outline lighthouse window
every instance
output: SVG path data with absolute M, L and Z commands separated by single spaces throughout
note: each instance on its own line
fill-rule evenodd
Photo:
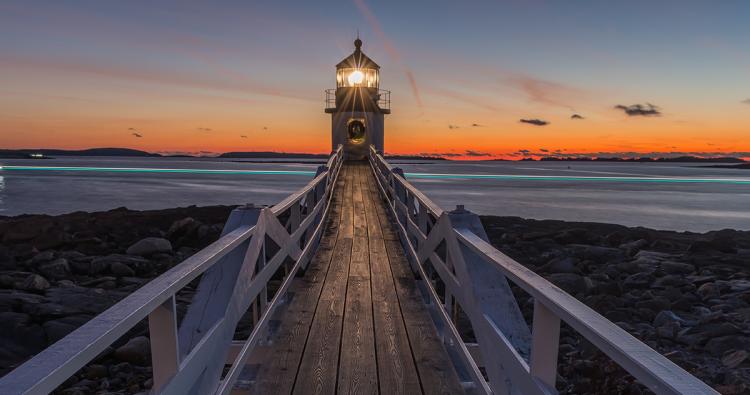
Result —
M 358 68 L 343 68 L 337 70 L 336 81 L 337 79 L 337 87 L 357 87 L 378 88 L 378 72 L 376 69 Z
M 355 119 L 349 121 L 347 128 L 349 141 L 355 144 L 361 144 L 365 139 L 365 132 L 366 128 L 364 124 L 361 120 Z

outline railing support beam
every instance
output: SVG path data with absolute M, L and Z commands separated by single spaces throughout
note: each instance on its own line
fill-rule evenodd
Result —
M 559 345 L 560 320 L 556 315 L 540 302 L 535 300 L 534 305 L 532 336 L 532 344 L 530 362 L 530 372 L 534 378 L 540 381 L 551 390 L 554 390 L 555 386 L 557 371 L 557 364 Z
M 149 314 L 148 318 L 153 375 L 153 382 L 152 391 L 157 392 L 161 389 L 178 370 L 180 360 L 178 343 L 177 328 L 176 304 L 174 295 L 155 309 Z

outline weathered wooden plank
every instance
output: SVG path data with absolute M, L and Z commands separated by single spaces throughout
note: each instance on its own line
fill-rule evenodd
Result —
M 415 361 L 425 393 L 434 394 L 450 394 L 463 393 L 458 377 L 441 341 L 437 336 L 437 331 L 425 307 L 424 302 L 416 286 L 413 275 L 399 242 L 395 241 L 386 241 L 386 246 L 395 282 L 397 292 Z
M 354 180 L 353 206 L 354 210 L 354 241 L 347 288 L 342 341 L 339 365 L 338 394 L 374 394 L 378 393 L 377 376 L 377 366 L 374 339 L 375 339 L 372 309 L 368 239 L 367 241 L 368 229 L 365 208 L 366 200 L 369 196 L 365 191 L 363 184 L 366 180 L 365 167 L 361 164 L 354 167 L 356 176 Z
M 315 312 L 320 294 L 332 260 L 336 257 L 341 257 L 348 246 L 342 245 L 335 251 L 342 208 L 344 179 L 347 169 L 343 167 L 333 197 L 329 220 L 317 252 L 303 277 L 296 279 L 290 288 L 291 301 L 282 316 L 283 320 L 271 346 L 272 352 L 265 351 L 269 357 L 261 366 L 255 384 L 252 388 L 252 393 L 263 394 L 289 394 L 292 390 L 299 365 Z
M 318 304 L 298 372 L 294 390 L 295 394 L 329 394 L 335 392 L 337 379 L 338 361 L 342 332 L 344 310 L 351 255 L 352 238 L 343 237 L 340 230 L 336 250 Z M 347 199 L 343 203 L 342 222 L 347 210 Z
M 448 394 L 463 393 L 457 374 L 440 340 L 437 336 L 437 332 L 416 286 L 414 278 L 400 242 L 395 239 L 384 240 L 389 266 L 394 282 L 396 292 L 410 344 L 411 349 L 424 393 L 429 394 Z M 389 233 L 388 228 L 395 234 L 395 229 L 386 216 L 384 204 L 380 200 L 376 200 L 379 196 L 377 190 L 372 190 L 372 199 L 377 202 L 376 207 L 377 217 L 385 235 Z M 370 176 L 373 182 L 375 176 Z
M 416 368 L 412 357 L 408 339 L 397 297 L 396 296 L 384 241 L 382 237 L 368 236 L 370 257 L 373 310 L 380 390 L 383 394 L 415 394 L 422 393 Z M 377 207 L 381 201 L 372 201 L 375 195 L 370 190 L 369 197 L 371 204 L 365 206 L 368 221 L 378 222 Z M 368 180 L 371 178 L 368 172 Z
M 345 310 L 339 367 L 338 394 L 378 394 L 377 369 L 375 347 L 371 292 L 369 278 L 355 277 L 350 276 Z

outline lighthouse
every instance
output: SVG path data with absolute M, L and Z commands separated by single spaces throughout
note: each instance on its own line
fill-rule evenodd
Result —
M 326 105 L 325 112 L 332 115 L 332 149 L 336 149 L 339 145 L 343 146 L 344 154 L 347 159 L 359 160 L 367 157 L 370 144 L 381 153 L 384 148 L 384 114 L 390 114 L 390 91 L 381 90 L 379 86 L 379 66 L 362 52 L 362 41 L 358 38 L 354 41 L 355 51 L 336 65 L 336 89 L 326 89 Z

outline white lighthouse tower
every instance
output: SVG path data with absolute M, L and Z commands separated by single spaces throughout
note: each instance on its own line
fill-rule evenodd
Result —
M 336 149 L 337 145 L 343 145 L 346 159 L 363 159 L 367 157 L 370 144 L 375 146 L 378 151 L 383 152 L 384 146 L 384 114 L 390 114 L 390 91 L 379 89 L 379 66 L 361 51 L 362 42 L 358 37 L 354 42 L 355 48 L 354 52 L 336 65 L 336 88 L 326 90 L 326 105 L 325 112 L 332 114 L 332 149 Z

